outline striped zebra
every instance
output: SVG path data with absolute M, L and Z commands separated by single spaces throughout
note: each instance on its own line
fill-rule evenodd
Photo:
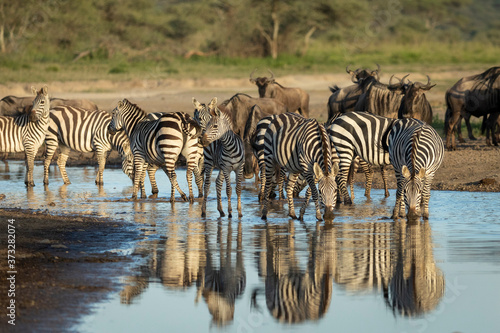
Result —
M 374 166 L 384 166 L 390 164 L 388 149 L 388 134 L 395 119 L 374 115 L 368 112 L 354 111 L 342 115 L 335 120 L 332 124 L 327 127 L 329 135 L 340 157 L 340 175 L 339 183 L 341 195 L 344 197 L 344 203 L 350 204 L 353 202 L 349 196 L 346 185 L 349 171 L 354 158 L 358 156 L 366 162 Z M 386 183 L 386 174 L 382 173 L 385 185 Z
M 244 146 L 241 137 L 234 133 L 233 126 L 230 114 L 220 110 L 217 106 L 217 99 L 215 96 L 206 108 L 202 108 L 201 112 L 197 109 L 194 117 L 199 121 L 201 126 L 204 130 L 201 138 L 201 142 L 204 147 L 204 172 L 205 176 L 204 191 L 204 198 L 202 208 L 202 217 L 206 217 L 206 205 L 211 183 L 211 175 L 214 168 L 218 168 L 219 171 L 216 182 L 217 202 L 217 208 L 221 217 L 225 216 L 222 206 L 221 199 L 221 194 L 223 182 L 226 181 L 226 193 L 228 200 L 228 217 L 232 218 L 231 195 L 232 190 L 230 179 L 230 173 L 235 171 L 236 177 L 236 187 L 238 216 L 242 217 L 241 202 L 241 183 L 243 179 L 244 157 Z
M 429 125 L 422 121 L 410 118 L 395 121 L 388 138 L 388 146 L 390 161 L 394 168 L 397 180 L 397 189 L 396 202 L 393 213 L 393 218 L 404 217 L 408 208 L 408 218 L 420 217 L 421 213 L 426 220 L 429 216 L 429 212 L 428 208 L 430 196 L 430 187 L 436 171 L 440 166 L 443 160 L 444 152 L 444 145 L 442 140 L 438 133 Z
M 49 185 L 49 167 L 54 154 L 59 146 L 60 152 L 57 162 L 62 177 L 65 184 L 71 184 L 66 169 L 66 164 L 70 151 L 72 150 L 84 153 L 89 152 L 96 152 L 99 167 L 95 181 L 96 185 L 103 185 L 103 174 L 108 153 L 115 148 L 120 154 L 122 158 L 122 170 L 131 178 L 130 170 L 132 165 L 132 158 L 129 141 L 126 135 L 121 132 L 111 136 L 108 130 L 108 126 L 111 120 L 111 116 L 107 112 L 100 110 L 95 111 L 76 107 L 66 106 L 60 106 L 51 109 L 49 125 L 46 135 L 45 142 L 46 148 L 44 162 L 44 184 Z
M 49 122 L 50 104 L 47 85 L 38 91 L 32 86 L 32 91 L 36 96 L 34 100 L 32 109 L 29 114 L 23 114 L 16 117 L 0 116 L 0 152 L 8 153 L 11 152 L 25 152 L 25 162 L 27 168 L 25 178 L 25 184 L 29 187 L 35 186 L 33 178 L 34 161 L 36 153 L 44 141 Z
M 276 167 L 283 168 L 290 173 L 286 190 L 290 217 L 296 218 L 293 200 L 293 190 L 299 175 L 303 173 L 311 190 L 312 195 L 316 208 L 316 218 L 321 221 L 320 202 L 325 206 L 324 219 L 333 219 L 333 211 L 336 200 L 337 185 L 335 181 L 335 177 L 338 171 L 338 157 L 335 151 L 332 151 L 332 146 L 325 128 L 314 119 L 299 118 L 288 113 L 277 116 L 266 129 L 264 147 L 265 172 L 266 176 L 262 219 L 267 219 L 269 196 L 271 189 L 271 180 L 276 172 Z M 299 216 L 302 220 L 305 209 L 305 204 Z M 319 183 L 316 189 L 316 179 Z
M 145 176 L 149 164 L 149 170 L 155 172 L 158 168 L 162 167 L 165 171 L 171 183 L 171 194 L 170 201 L 175 202 L 175 188 L 179 192 L 183 200 L 187 202 L 187 197 L 178 185 L 175 170 L 175 164 L 187 140 L 196 140 L 199 133 L 199 127 L 193 123 L 185 124 L 182 117 L 178 113 L 166 114 L 155 120 L 146 120 L 147 114 L 136 105 L 125 99 L 118 102 L 117 106 L 112 113 L 112 119 L 109 125 L 109 130 L 112 134 L 123 129 L 129 138 L 132 152 L 134 156 L 134 182 L 132 199 L 137 199 L 137 193 L 139 189 L 144 183 Z M 145 197 L 145 193 L 141 193 L 141 197 Z
M 194 197 L 192 183 L 192 176 L 195 175 L 195 182 L 198 188 L 198 198 L 203 198 L 203 177 L 202 172 L 203 158 L 203 149 L 196 137 L 192 137 L 185 143 L 180 155 L 185 156 L 187 169 L 186 174 L 189 190 L 189 199 L 190 203 L 194 203 Z M 151 183 L 153 195 L 150 197 L 157 197 L 158 189 L 155 177 L 155 173 L 157 169 L 151 166 L 148 166 L 148 175 Z M 195 125 L 195 121 L 189 114 L 182 112 L 175 112 L 176 116 L 180 117 L 184 124 L 188 124 Z M 160 112 L 156 112 L 147 114 L 146 120 L 150 120 L 154 121 L 168 113 Z M 144 188 L 143 185 L 141 191 Z

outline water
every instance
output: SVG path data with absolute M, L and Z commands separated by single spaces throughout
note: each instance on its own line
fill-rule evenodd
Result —
M 218 218 L 214 181 L 207 209 L 207 219 L 201 219 L 201 203 L 169 202 L 170 184 L 163 173 L 157 172 L 161 198 L 134 202 L 122 200 L 131 196 L 131 183 L 119 169 L 106 169 L 104 176 L 105 185 L 100 189 L 94 185 L 95 167 L 67 168 L 72 185 L 63 185 L 60 176 L 51 169 L 51 184 L 46 188 L 41 184 L 43 167 L 39 164 L 35 167 L 36 188 L 28 190 L 24 188 L 24 163 L 10 162 L 10 172 L 0 168 L 4 198 L 1 206 L 47 210 L 56 213 L 74 213 L 112 217 L 134 222 L 145 236 L 142 241 L 130 242 L 131 249 L 118 249 L 144 255 L 146 259 L 130 276 L 116 276 L 123 284 L 122 290 L 103 303 L 96 304 L 93 313 L 84 317 L 76 330 L 86 332 L 139 332 L 157 331 L 161 327 L 173 332 L 276 332 L 280 331 L 349 332 L 500 332 L 500 209 L 498 193 L 480 193 L 432 191 L 429 221 L 420 223 L 394 222 L 390 219 L 395 192 L 386 201 L 381 190 L 372 190 L 372 201 L 365 200 L 362 188 L 356 188 L 355 204 L 351 207 L 340 207 L 333 223 L 315 222 L 313 203 L 308 207 L 304 223 L 286 218 L 287 205 L 278 201 L 271 206 L 267 222 L 262 221 L 253 180 L 245 182 L 242 195 L 244 216 L 240 219 Z M 187 192 L 184 170 L 178 170 L 180 187 Z M 233 189 L 233 216 L 236 210 L 236 197 Z M 223 207 L 227 213 L 227 200 L 223 191 Z

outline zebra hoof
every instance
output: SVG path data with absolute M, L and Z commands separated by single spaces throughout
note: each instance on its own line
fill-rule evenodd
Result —
M 190 204 L 193 204 L 194 202 L 194 196 L 189 196 L 189 200 Z
M 222 211 L 220 211 L 220 217 L 225 217 L 225 213 Z M 231 217 L 231 215 L 229 212 L 229 217 Z
M 185 194 L 181 194 L 181 197 L 183 201 L 188 201 L 188 199 L 186 195 Z
M 228 213 L 228 218 L 232 218 L 232 214 L 230 213 Z
M 238 214 L 239 219 L 240 218 L 244 215 L 240 212 Z
M 289 214 L 289 217 L 293 219 L 298 219 L 296 215 L 297 214 Z
M 35 186 L 34 182 L 27 182 L 25 183 L 26 187 L 34 187 Z
M 149 198 L 152 199 L 156 199 L 158 197 L 158 193 L 154 193 L 150 195 Z
M 201 214 L 201 217 L 205 218 L 206 216 L 206 212 L 203 211 Z

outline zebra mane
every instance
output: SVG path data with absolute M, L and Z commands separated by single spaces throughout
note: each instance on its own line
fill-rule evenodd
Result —
M 136 104 L 135 104 L 131 102 L 127 99 L 125 99 L 123 100 L 124 104 L 124 108 L 125 107 L 130 110 L 131 108 L 134 111 L 142 112 L 146 118 L 146 112 Z
M 418 142 L 420 138 L 421 132 L 422 134 L 423 127 L 421 127 L 413 133 L 412 138 L 412 145 L 411 158 L 412 170 L 411 174 L 412 178 L 415 177 L 416 171 L 415 165 L 416 155 L 416 150 Z
M 322 143 L 322 150 L 325 169 L 324 171 L 326 175 L 329 175 L 332 170 L 332 154 L 330 140 L 329 136 L 324 126 L 321 124 L 316 120 L 314 120 L 319 129 Z

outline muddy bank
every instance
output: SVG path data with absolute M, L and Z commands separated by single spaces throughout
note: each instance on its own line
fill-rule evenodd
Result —
M 70 331 L 82 315 L 91 312 L 91 305 L 106 298 L 111 292 L 116 292 L 122 284 L 115 278 L 124 274 L 134 262 L 135 258 L 115 250 L 122 249 L 139 237 L 138 232 L 125 223 L 104 219 L 79 216 L 52 216 L 41 213 L 13 210 L 0 209 L 0 230 L 2 230 L 0 253 L 0 295 L 0 307 L 2 311 L 0 325 L 0 331 L 41 332 Z M 7 262 L 7 234 L 9 219 L 14 219 L 15 234 L 15 296 L 7 298 L 11 285 L 7 283 L 8 271 L 12 271 Z M 11 299 L 15 300 L 15 328 L 8 323 L 7 308 Z

